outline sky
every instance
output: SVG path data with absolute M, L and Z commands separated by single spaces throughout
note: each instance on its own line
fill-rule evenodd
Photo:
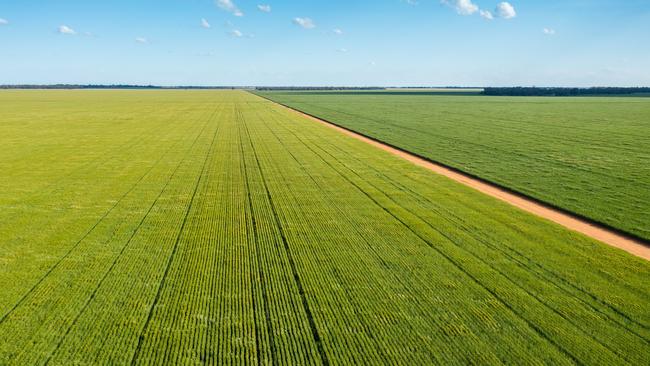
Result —
M 282 86 L 650 86 L 650 0 L 416 0 L 310 0 L 296 1 L 274 0 L 118 0 L 104 1 L 72 0 L 0 0 L 0 84 L 112 84 Z

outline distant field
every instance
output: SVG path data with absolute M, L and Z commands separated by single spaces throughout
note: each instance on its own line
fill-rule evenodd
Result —
M 650 359 L 650 263 L 537 218 L 243 91 L 0 91 L 0 365 L 143 364 L 370 364 L 545 364 L 643 365 Z
M 650 241 L 650 99 L 628 97 L 586 98 L 454 96 L 418 91 L 404 94 L 386 92 L 344 93 L 263 93 L 264 96 L 415 153 L 475 175 L 637 236 Z
M 481 88 L 386 88 L 385 91 L 388 92 L 419 92 L 424 93 L 428 92 L 432 93 L 445 94 L 479 94 L 484 90 Z

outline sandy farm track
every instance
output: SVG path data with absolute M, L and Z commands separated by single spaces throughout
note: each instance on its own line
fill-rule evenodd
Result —
M 393 147 L 327 121 L 279 103 L 270 101 L 312 120 L 327 126 L 349 136 L 365 142 L 420 166 L 442 175 L 471 188 L 510 204 L 523 210 L 561 225 L 571 230 L 575 231 L 644 259 L 650 260 L 650 247 L 639 240 L 622 235 L 612 230 L 595 225 L 588 221 L 542 204 L 518 194 L 512 193 L 497 186 L 472 177 Z

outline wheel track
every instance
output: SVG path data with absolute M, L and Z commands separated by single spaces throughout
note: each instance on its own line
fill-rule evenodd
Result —
M 116 257 L 115 257 L 110 266 L 103 275 L 82 307 L 64 334 L 57 343 L 54 350 L 50 353 L 44 363 L 44 365 L 48 365 L 52 358 L 56 353 L 65 339 L 94 298 L 100 288 L 132 241 L 139 231 L 141 227 L 169 185 L 179 169 L 182 166 L 190 152 L 209 123 L 210 119 L 208 121 L 199 132 L 191 145 L 187 150 L 186 154 L 183 158 L 177 165 L 152 203 L 136 227 L 132 232 L 129 238 Z M 168 152 L 172 149 L 170 148 L 167 152 Z
M 166 153 L 165 153 L 155 162 L 151 166 L 110 208 L 91 226 L 89 230 L 65 252 L 63 256 L 59 258 L 37 282 L 31 287 L 27 291 L 7 312 L 0 317 L 0 325 L 4 322 L 9 315 L 18 308 L 35 289 L 67 258 L 71 255 L 74 251 L 110 214 L 144 179 L 162 159 Z
M 323 187 L 318 183 L 312 175 L 296 157 L 290 150 L 285 148 L 286 153 L 287 152 L 300 168 L 321 191 L 324 191 Z M 344 283 L 340 277 L 337 270 L 334 268 L 335 277 L 340 287 L 343 288 L 349 300 L 354 303 L 358 303 L 350 295 L 349 289 Z M 384 360 L 386 360 L 387 356 L 384 351 L 379 345 L 378 341 L 371 331 L 366 333 L 373 341 L 377 347 L 378 352 L 380 353 Z M 271 134 L 273 135 L 280 145 L 284 146 L 281 139 L 277 135 L 273 129 L 271 128 L 264 122 L 265 125 Z M 368 324 L 365 322 L 365 318 L 361 316 L 358 316 L 364 327 L 367 331 L 369 328 Z M 257 116 L 260 121 L 265 121 L 258 113 Z M 354 312 L 357 315 L 359 315 L 355 308 Z M 364 241 L 369 244 L 365 239 L 364 237 Z
M 278 215 L 276 207 L 269 190 L 267 182 L 260 164 L 257 152 L 252 142 L 250 132 L 245 124 L 244 125 L 253 154 L 257 165 L 258 171 L 262 179 L 263 185 L 265 189 L 266 195 L 271 207 L 275 222 L 280 234 L 290 265 L 294 279 L 296 283 L 307 318 L 319 353 L 322 364 L 326 366 L 330 365 L 328 357 L 324 349 L 322 340 L 315 322 L 314 316 L 307 299 L 304 288 L 297 270 L 295 262 Z
M 203 164 L 201 171 L 193 189 L 193 191 L 190 202 L 184 215 L 182 223 L 176 238 L 171 252 L 166 264 L 165 269 L 152 304 L 148 312 L 143 328 L 141 329 L 135 351 L 129 363 L 135 365 L 140 354 L 144 336 L 152 319 L 153 313 L 158 302 L 168 274 L 175 255 L 190 212 L 193 206 L 197 191 L 203 178 L 207 164 L 212 154 L 215 139 L 219 130 L 219 126 L 216 127 L 212 140 L 205 158 Z
M 269 342 L 271 348 L 272 362 L 273 365 L 279 365 L 275 341 L 274 338 L 274 328 L 271 319 L 268 296 L 268 291 L 266 287 L 264 272 L 262 266 L 263 263 L 260 252 L 261 251 L 259 241 L 256 224 L 255 213 L 252 200 L 249 181 L 247 165 L 243 148 L 244 139 L 242 135 L 242 126 L 238 124 L 240 154 L 241 154 L 242 167 L 247 195 L 248 206 L 250 213 L 251 221 L 250 226 L 252 226 L 253 238 L 255 242 L 258 276 L 261 285 L 263 298 L 262 300 L 265 316 L 266 326 L 268 330 Z M 258 365 L 261 361 L 259 351 L 258 352 Z M 238 122 L 242 124 L 246 122 L 242 119 Z

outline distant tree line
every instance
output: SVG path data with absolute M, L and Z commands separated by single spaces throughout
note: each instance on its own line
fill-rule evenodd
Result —
M 112 84 L 111 85 L 99 84 L 56 84 L 40 85 L 26 84 L 24 85 L 0 85 L 0 89 L 235 89 L 240 87 L 228 86 L 167 86 L 145 85 Z
M 387 88 L 379 87 L 294 87 L 290 86 L 282 87 L 261 87 L 239 86 L 169 86 L 147 85 L 113 84 L 50 84 L 44 85 L 22 84 L 16 85 L 0 85 L 0 89 L 253 89 L 261 91 L 284 90 L 309 91 L 310 90 L 319 91 L 333 90 L 331 91 L 344 90 L 384 90 Z
M 545 87 L 486 87 L 483 92 L 484 95 L 499 96 L 578 96 L 601 95 L 625 95 L 645 93 L 650 93 L 650 87 L 602 87 L 580 88 Z
M 262 91 L 324 91 L 330 91 L 353 90 L 384 90 L 387 88 L 381 87 L 320 87 L 303 87 L 287 86 L 282 87 L 255 87 L 255 90 Z
M 256 87 L 228 86 L 169 86 L 147 85 L 113 84 L 49 84 L 45 85 L 23 84 L 16 85 L 0 85 L 0 89 L 254 89 L 260 91 L 363 91 L 386 90 L 386 87 L 338 87 L 334 86 L 308 87 L 285 86 L 277 87 L 260 86 Z M 483 89 L 482 94 L 493 96 L 578 96 L 601 95 L 621 95 L 650 94 L 650 87 L 602 87 L 580 88 L 546 87 L 488 87 Z M 399 89 L 427 89 L 430 87 L 401 87 Z M 445 89 L 465 89 L 462 87 L 445 87 Z
M 393 89 L 436 89 L 434 90 L 443 89 L 483 89 L 483 87 L 471 86 L 390 86 L 386 88 Z

